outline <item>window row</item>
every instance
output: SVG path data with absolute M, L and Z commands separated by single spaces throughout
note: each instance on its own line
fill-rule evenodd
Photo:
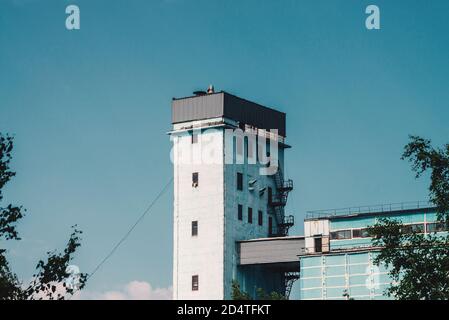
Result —
M 246 153 L 248 157 L 254 157 L 254 155 L 258 161 L 259 157 L 259 146 L 256 138 L 250 140 L 248 137 L 244 137 L 244 139 L 240 138 L 235 138 L 236 154 L 243 157 L 244 149 L 244 144 L 246 147 Z M 191 133 L 191 144 L 198 144 L 198 138 L 199 134 L 193 131 Z M 266 157 L 270 157 L 270 140 L 268 139 L 266 140 L 265 151 Z
M 193 275 L 192 278 L 192 291 L 198 291 L 199 289 L 199 275 Z
M 268 199 L 269 203 L 272 203 L 273 199 L 273 189 L 270 187 L 264 187 L 259 190 L 259 196 L 261 197 L 265 192 L 266 189 L 268 193 Z M 239 191 L 243 191 L 244 182 L 243 177 L 243 173 L 237 172 L 237 178 L 236 176 L 237 182 L 237 190 Z M 249 181 L 248 180 L 249 189 L 254 190 L 253 186 L 257 181 L 257 179 L 253 179 Z
M 368 232 L 368 228 L 364 228 L 364 229 L 341 230 L 332 232 L 330 234 L 330 239 L 333 240 L 340 240 L 356 238 L 365 238 L 370 237 Z
M 423 224 L 425 223 L 409 224 L 405 225 L 401 228 L 401 232 L 405 234 L 418 233 L 422 233 L 426 232 L 428 233 L 449 231 L 448 230 L 444 223 L 438 223 L 431 223 Z M 343 230 L 335 231 L 330 233 L 330 240 L 341 240 L 357 238 L 366 238 L 370 237 L 368 230 L 368 228 L 360 228 L 362 229 Z
M 239 191 L 243 191 L 244 182 L 243 179 L 243 174 L 239 172 L 237 172 L 237 177 L 236 175 L 237 183 L 237 190 Z M 273 191 L 271 187 L 266 187 L 268 188 L 264 188 L 259 191 L 259 196 L 262 196 L 265 190 L 267 189 L 268 191 L 268 200 L 270 204 L 273 200 Z M 192 175 L 192 187 L 197 188 L 199 185 L 199 172 L 193 172 Z M 255 180 L 254 180 L 249 183 L 253 184 L 257 181 Z
M 248 207 L 247 214 L 247 219 L 248 223 L 253 223 L 253 209 L 250 207 Z M 238 215 L 237 213 L 238 220 L 242 221 L 243 219 L 243 205 L 239 204 L 238 205 Z M 263 225 L 263 213 L 260 209 L 258 212 L 258 225 L 261 226 Z

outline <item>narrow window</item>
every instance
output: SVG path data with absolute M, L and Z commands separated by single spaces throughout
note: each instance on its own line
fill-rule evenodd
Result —
M 316 252 L 322 252 L 322 238 L 320 237 L 318 238 L 314 238 L 315 253 Z
M 199 289 L 199 276 L 197 275 L 193 275 L 192 278 L 192 291 L 198 291 Z
M 193 174 L 192 172 L 192 187 L 196 188 L 197 186 L 198 188 L 199 182 L 199 174 L 198 172 L 194 172 Z
M 266 141 L 266 156 L 267 158 L 270 157 L 270 146 L 271 142 L 269 137 Z
M 270 216 L 268 220 L 268 231 L 269 235 L 272 235 L 273 233 L 273 220 L 271 216 Z
M 261 226 L 263 225 L 263 213 L 260 209 L 258 212 L 258 225 Z
M 237 173 L 237 190 L 243 190 L 243 174 L 238 172 Z
M 243 206 L 240 204 L 238 204 L 238 220 L 243 220 Z
M 272 196 L 273 192 L 271 187 L 268 187 L 268 204 L 270 204 L 271 206 L 272 200 Z
M 192 221 L 192 222 L 191 228 L 192 236 L 197 236 L 198 234 L 198 221 Z
M 252 215 L 253 211 L 252 213 L 252 208 L 248 207 L 248 223 L 252 223 L 253 222 Z
M 256 162 L 260 161 L 259 160 L 259 153 L 258 155 L 259 151 L 259 138 L 257 135 L 256 138 L 257 139 L 255 144 L 256 148 Z
M 194 144 L 198 143 L 198 134 L 196 132 L 192 132 L 191 139 L 191 143 Z

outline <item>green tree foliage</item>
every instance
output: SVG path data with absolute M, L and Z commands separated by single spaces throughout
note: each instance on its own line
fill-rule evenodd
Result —
M 262 288 L 258 288 L 257 290 L 257 294 L 258 300 L 286 300 L 286 297 L 283 295 L 275 291 L 273 291 L 269 294 L 266 293 Z
M 241 290 L 239 283 L 235 280 L 233 280 L 232 285 L 232 292 L 231 294 L 232 300 L 252 300 L 248 293 L 245 292 Z
M 253 300 L 250 295 L 246 292 L 242 291 L 239 284 L 236 280 L 233 280 L 232 285 L 232 295 L 231 293 L 232 300 Z M 266 293 L 262 288 L 258 288 L 257 291 L 257 299 L 260 300 L 286 300 L 285 296 L 279 293 L 274 291 L 269 294 Z
M 444 300 L 449 299 L 449 239 L 448 235 L 435 233 L 425 235 L 416 231 L 412 231 L 394 219 L 380 219 L 369 231 L 373 238 L 372 243 L 374 247 L 379 247 L 380 251 L 374 261 L 377 265 L 384 264 L 389 267 L 389 274 L 394 281 L 386 291 L 386 294 L 400 300 L 418 300 L 422 299 L 435 300 Z M 431 182 L 429 188 L 430 200 L 437 208 L 439 224 L 447 229 L 449 208 L 449 144 L 442 149 L 436 149 L 431 146 L 431 141 L 415 136 L 410 136 L 410 142 L 405 146 L 402 159 L 410 162 L 417 178 L 421 177 L 423 173 L 430 171 Z
M 417 136 L 410 136 L 410 142 L 405 146 L 402 158 L 404 160 L 408 160 L 412 165 L 412 169 L 416 174 L 416 178 L 418 178 L 425 172 L 430 171 L 431 182 L 429 188 L 430 200 L 437 208 L 440 221 L 447 220 L 449 212 L 449 144 L 447 144 L 442 148 L 432 148 L 431 141 Z
M 425 235 L 420 233 L 404 231 L 404 226 L 399 222 L 392 219 L 381 219 L 369 230 L 373 236 L 373 246 L 382 248 L 374 260 L 376 265 L 385 264 L 390 268 L 389 274 L 394 282 L 386 289 L 386 294 L 401 300 L 444 300 L 449 298 L 449 245 L 447 236 L 432 234 Z
M 11 269 L 6 256 L 7 250 L 0 247 L 0 300 L 35 299 L 63 299 L 69 294 L 73 294 L 75 289 L 82 289 L 85 285 L 87 274 L 79 274 L 79 282 L 76 288 L 66 286 L 65 280 L 69 275 L 66 271 L 73 256 L 76 250 L 80 245 L 80 236 L 82 232 L 74 226 L 73 231 L 63 252 L 59 253 L 55 251 L 48 252 L 46 259 L 40 260 L 36 266 L 36 271 L 31 282 L 26 284 L 19 280 L 17 276 Z M 19 241 L 20 239 L 17 229 L 17 223 L 24 217 L 25 209 L 20 206 L 15 206 L 9 204 L 4 207 L 0 206 L 0 241 Z M 0 204 L 2 203 L 3 197 L 2 188 L 15 176 L 15 172 L 10 170 L 10 163 L 12 158 L 13 140 L 11 136 L 0 134 Z

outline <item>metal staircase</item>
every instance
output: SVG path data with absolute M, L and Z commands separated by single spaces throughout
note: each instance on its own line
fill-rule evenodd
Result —
M 298 272 L 286 272 L 284 276 L 285 294 L 285 298 L 288 300 L 290 296 L 291 291 L 294 283 L 300 278 L 300 273 Z
M 268 201 L 269 206 L 274 213 L 276 218 L 277 226 L 277 230 L 273 232 L 272 236 L 284 236 L 288 235 L 289 228 L 294 225 L 294 218 L 292 215 L 286 216 L 285 213 L 285 205 L 287 204 L 288 196 L 289 192 L 293 190 L 293 181 L 289 179 L 290 180 L 284 180 L 283 172 L 280 165 L 278 163 L 278 170 L 273 176 L 274 181 L 276 186 L 276 193 L 271 195 Z

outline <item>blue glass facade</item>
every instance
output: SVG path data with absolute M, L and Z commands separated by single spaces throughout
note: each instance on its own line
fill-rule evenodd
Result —
M 392 280 L 388 276 L 386 268 L 380 268 L 374 265 L 372 261 L 376 253 L 373 251 L 360 252 L 320 255 L 301 258 L 300 298 L 304 300 L 341 300 L 346 299 L 345 292 L 353 299 L 386 299 L 383 293 Z
M 434 232 L 437 216 L 434 210 L 430 208 L 425 209 L 407 210 L 386 213 L 360 214 L 336 217 L 320 218 L 320 223 L 327 223 L 329 234 L 320 236 L 329 238 L 329 245 L 324 252 L 313 252 L 300 257 L 301 276 L 300 280 L 300 299 L 309 300 L 318 300 L 325 299 L 338 300 L 350 298 L 357 299 L 389 299 L 385 293 L 392 281 L 388 274 L 388 269 L 384 266 L 377 266 L 372 261 L 378 253 L 371 245 L 371 240 L 366 232 L 366 228 L 376 223 L 380 217 L 398 220 L 408 227 L 423 233 Z

